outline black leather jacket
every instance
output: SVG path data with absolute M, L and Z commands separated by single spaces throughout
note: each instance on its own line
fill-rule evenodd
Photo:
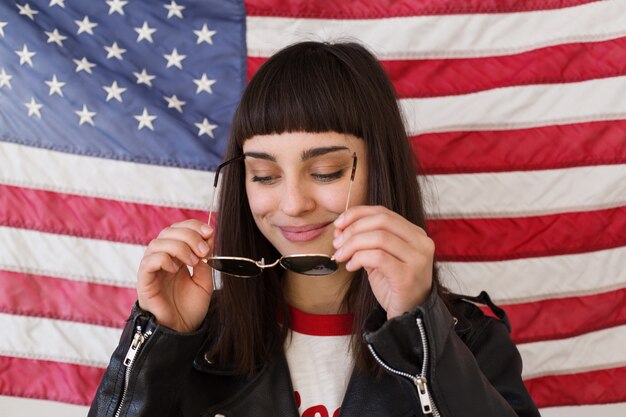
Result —
M 412 312 L 387 321 L 384 310 L 375 311 L 369 318 L 364 329 L 364 338 L 372 353 L 387 371 L 381 381 L 353 370 L 340 411 L 340 416 L 379 417 L 427 416 L 464 417 L 540 416 L 521 379 L 522 359 L 509 336 L 508 321 L 501 310 L 493 306 L 502 319 L 488 318 L 476 307 L 459 296 L 454 296 L 450 311 L 437 294 L 433 292 L 425 304 Z M 104 375 L 88 416 L 142 416 L 299 417 L 285 355 L 279 352 L 252 376 L 244 377 L 211 363 L 204 356 L 207 339 L 207 322 L 195 333 L 182 334 L 155 324 L 152 316 L 135 307 L 124 330 L 119 344 Z M 485 292 L 480 300 L 490 303 Z

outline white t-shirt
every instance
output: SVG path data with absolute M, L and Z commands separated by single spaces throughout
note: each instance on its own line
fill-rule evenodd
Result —
M 353 360 L 349 347 L 353 316 L 351 314 L 319 315 L 306 313 L 290 307 L 292 322 L 291 336 L 285 341 L 285 352 L 294 389 L 294 393 L 301 417 L 335 417 L 339 415 L 339 411 L 353 367 Z

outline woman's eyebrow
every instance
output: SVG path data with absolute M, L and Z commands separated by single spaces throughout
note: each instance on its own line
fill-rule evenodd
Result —
M 344 146 L 332 146 L 328 147 L 313 148 L 306 150 L 302 152 L 301 156 L 302 162 L 312 158 L 330 153 L 340 151 L 349 150 L 349 148 Z
M 245 152 L 244 155 L 245 157 L 249 157 L 253 158 L 260 159 L 268 160 L 272 162 L 276 162 L 276 157 L 270 154 L 261 152 Z

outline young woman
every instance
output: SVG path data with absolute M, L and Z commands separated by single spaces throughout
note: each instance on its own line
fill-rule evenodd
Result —
M 378 416 L 539 416 L 521 380 L 521 357 L 509 337 L 506 319 L 487 318 L 472 304 L 450 293 L 440 284 L 433 259 L 434 243 L 428 236 L 416 168 L 392 86 L 378 62 L 365 48 L 353 43 L 334 44 L 307 42 L 288 47 L 270 58 L 249 82 L 234 117 L 229 145 L 219 174 L 221 191 L 216 228 L 192 219 L 167 227 L 149 245 L 138 271 L 138 300 L 101 383 L 89 416 Z M 219 269 L 220 280 L 212 279 Z

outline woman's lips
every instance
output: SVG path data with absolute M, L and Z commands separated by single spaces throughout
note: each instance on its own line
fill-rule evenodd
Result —
M 279 227 L 280 231 L 287 240 L 294 242 L 303 242 L 313 240 L 324 232 L 326 228 L 331 222 L 315 225 L 300 226 L 296 227 L 292 226 L 283 226 Z

